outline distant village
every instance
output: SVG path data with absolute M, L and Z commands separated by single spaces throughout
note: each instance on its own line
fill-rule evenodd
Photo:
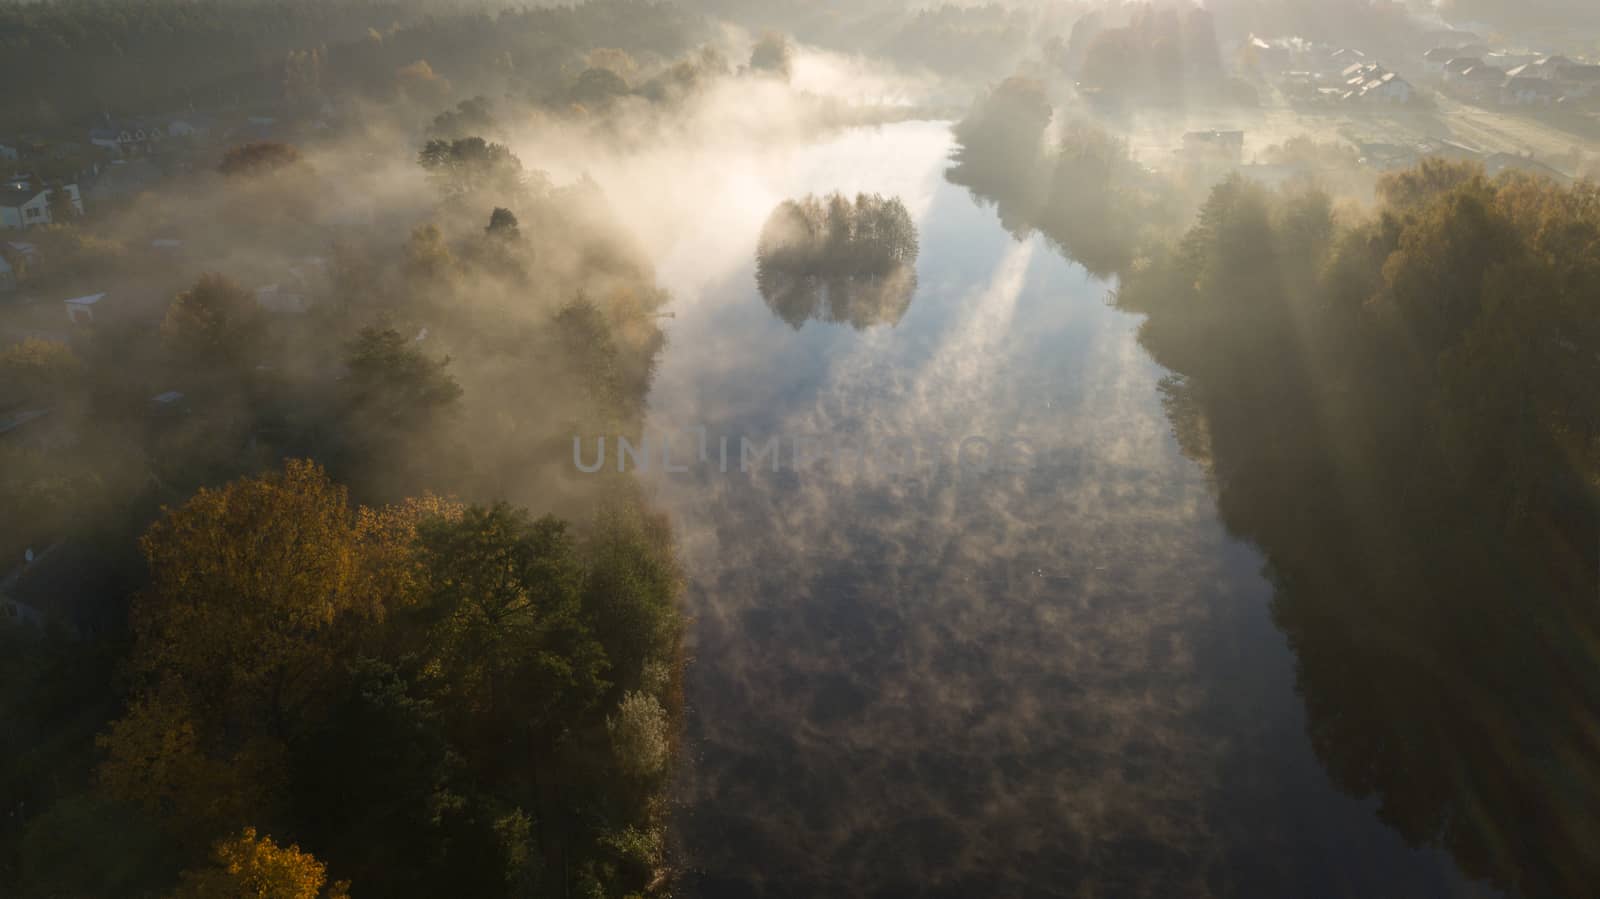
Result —
M 1373 175 L 1414 166 L 1428 156 L 1479 163 L 1491 177 L 1513 169 L 1564 183 L 1594 175 L 1600 160 L 1594 149 L 1600 133 L 1600 62 L 1551 52 L 1495 46 L 1469 31 L 1441 30 L 1428 34 L 1428 49 L 1381 57 L 1365 49 L 1297 38 L 1250 35 L 1228 54 L 1234 71 L 1257 90 L 1260 110 L 1282 109 L 1296 117 L 1298 128 L 1319 140 L 1349 143 L 1354 162 Z M 1212 114 L 1223 127 L 1186 132 L 1176 152 L 1181 165 L 1208 178 L 1230 170 L 1275 185 L 1295 177 L 1326 175 L 1310 162 L 1263 161 L 1247 152 L 1247 133 L 1228 119 L 1251 119 L 1254 111 Z M 1495 122 L 1504 137 L 1487 145 L 1453 133 L 1446 123 L 1450 114 L 1467 114 Z M 1521 125 L 1542 125 L 1548 138 L 1539 148 L 1523 145 Z

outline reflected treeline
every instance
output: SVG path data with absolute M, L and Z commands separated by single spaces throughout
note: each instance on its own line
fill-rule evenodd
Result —
M 1353 795 L 1379 799 L 1378 815 L 1413 844 L 1446 848 L 1465 872 L 1522 896 L 1583 895 L 1600 879 L 1600 606 L 1596 580 L 1600 475 L 1600 396 L 1592 389 L 1600 358 L 1600 209 L 1595 185 L 1565 189 L 1520 175 L 1490 181 L 1476 168 L 1433 161 L 1383 181 L 1379 213 L 1354 225 L 1335 221 L 1328 197 L 1312 191 L 1274 193 L 1235 178 L 1219 185 L 1183 241 L 1124 279 L 1119 304 L 1149 316 L 1140 338 L 1157 359 L 1180 374 L 1169 382 L 1169 412 L 1187 450 L 1210 466 L 1227 526 L 1262 547 L 1277 591 L 1274 614 L 1296 653 L 1312 743 L 1336 784 Z
M 1097 127 L 1083 122 L 1065 123 L 1055 147 L 1046 144 L 1053 112 L 1042 83 L 1018 77 L 1005 80 L 977 103 L 967 117 L 954 127 L 959 146 L 946 179 L 969 189 L 976 200 L 994 204 L 1004 227 L 1019 239 L 1038 229 L 1062 251 L 1097 276 L 1107 276 L 1127 268 L 1148 232 L 1170 226 L 1178 218 L 1179 199 L 1166 183 L 1134 163 L 1125 144 Z
M 909 307 L 917 286 L 915 264 L 918 254 L 917 228 L 899 198 L 886 199 L 878 195 L 859 195 L 852 201 L 837 193 L 822 200 L 812 195 L 800 200 L 786 200 L 775 209 L 764 226 L 757 250 L 757 285 L 763 297 L 774 313 L 798 330 L 809 319 L 849 324 L 858 329 L 881 324 L 896 325 Z

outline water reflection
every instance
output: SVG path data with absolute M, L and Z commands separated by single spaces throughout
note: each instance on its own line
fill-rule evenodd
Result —
M 902 201 L 860 193 L 853 202 L 836 193 L 821 201 L 815 196 L 782 202 L 765 222 L 756 253 L 756 282 L 763 298 L 776 315 L 797 330 L 810 319 L 849 324 L 859 330 L 878 324 L 897 324 L 909 306 L 917 286 L 915 264 L 919 250 L 916 228 Z
M 1104 306 L 1104 286 L 1033 239 L 1016 243 L 960 190 L 943 185 L 919 211 L 921 292 L 893 329 L 789 329 L 751 300 L 749 270 L 729 276 L 678 319 L 652 398 L 652 427 L 668 431 L 695 424 L 752 437 L 835 434 L 870 446 L 906 441 L 945 448 L 967 435 L 1023 440 L 1038 451 L 1030 471 L 974 473 L 949 465 L 897 474 L 822 464 L 800 472 L 721 473 L 703 466 L 655 482 L 680 531 L 690 582 L 689 720 L 676 830 L 693 896 L 1117 896 L 1454 895 L 1461 882 L 1438 856 L 1413 850 L 1327 781 L 1308 745 L 1289 651 L 1266 613 L 1271 587 L 1256 574 L 1261 560 L 1220 527 L 1203 473 L 1178 451 L 1160 402 L 1161 371 L 1136 344 L 1137 321 Z M 839 171 L 939 181 L 943 153 L 922 154 L 927 171 L 907 172 L 893 141 L 921 146 L 928 128 L 885 129 L 881 157 L 824 147 L 785 194 L 827 186 Z

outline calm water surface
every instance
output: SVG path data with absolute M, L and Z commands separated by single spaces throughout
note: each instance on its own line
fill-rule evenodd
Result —
M 1164 373 L 1136 344 L 1138 321 L 1105 305 L 1107 287 L 1036 239 L 1018 243 L 963 189 L 944 183 L 949 129 L 936 122 L 850 132 L 797 152 L 753 185 L 771 199 L 837 190 L 902 196 L 920 226 L 919 289 L 900 321 L 864 329 L 812 320 L 796 330 L 772 313 L 755 288 L 753 248 L 770 204 L 711 200 L 702 221 L 690 222 L 661 272 L 678 299 L 650 408 L 655 431 L 708 429 L 711 463 L 651 480 L 680 533 L 689 576 L 689 710 L 674 840 L 689 866 L 688 895 L 709 897 L 984 896 L 1476 896 L 1438 852 L 1410 848 L 1377 820 L 1375 804 L 1343 796 L 1328 782 L 1308 743 L 1292 653 L 1271 619 L 1271 594 L 1258 555 L 1223 531 L 1201 470 L 1177 450 L 1157 390 Z M 873 453 L 915 442 L 927 448 L 917 464 L 791 464 L 794 436 L 839 440 Z M 960 469 L 950 449 L 936 467 L 933 447 L 972 436 L 1026 442 L 1034 452 L 1019 472 Z M 783 471 L 737 472 L 738 438 L 784 440 Z M 718 471 L 716 440 L 731 436 L 735 471 Z

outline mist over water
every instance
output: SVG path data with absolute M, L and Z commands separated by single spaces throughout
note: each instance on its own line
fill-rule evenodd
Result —
M 1160 402 L 1161 369 L 1136 345 L 1137 320 L 1105 305 L 1106 286 L 1034 238 L 1017 243 L 961 189 L 944 182 L 949 130 L 937 122 L 856 131 L 791 151 L 751 191 L 771 197 L 869 189 L 904 196 L 921 232 L 920 287 L 900 323 L 864 329 L 810 321 L 797 331 L 768 311 L 755 288 L 752 257 L 760 216 L 710 206 L 707 226 L 688 225 L 664 272 L 699 261 L 698 299 L 679 305 L 650 401 L 649 428 L 663 434 L 695 427 L 748 439 L 846 436 L 871 447 L 909 440 L 950 453 L 967 436 L 1023 441 L 1036 452 L 1027 472 L 981 472 L 930 462 L 897 475 L 838 465 L 722 473 L 713 465 L 652 477 L 658 499 L 674 518 L 688 572 L 688 720 L 675 836 L 695 895 L 1284 895 L 1298 885 L 1334 876 L 1355 895 L 1392 883 L 1436 893 L 1457 883 L 1438 856 L 1412 851 L 1328 783 L 1306 743 L 1287 645 L 1271 624 L 1259 557 L 1224 534 L 1201 470 L 1178 451 Z M 761 172 L 760 159 L 722 160 L 724 170 Z M 1359 867 L 1321 847 L 1359 845 Z M 731 219 L 749 226 L 734 236 L 719 227 Z

